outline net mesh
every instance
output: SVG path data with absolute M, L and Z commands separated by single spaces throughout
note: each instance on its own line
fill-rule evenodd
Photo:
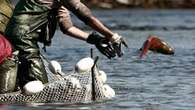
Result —
M 91 70 L 83 73 L 78 73 L 74 71 L 73 71 L 62 76 L 54 74 L 48 69 L 48 62 L 44 61 L 46 64 L 46 69 L 48 73 L 49 81 L 49 83 L 45 85 L 44 89 L 40 93 L 29 95 L 24 94 L 20 92 L 13 93 L 3 94 L 0 95 L 0 103 L 27 103 L 31 102 L 36 103 L 48 103 L 61 102 L 69 104 L 70 103 L 89 103 L 94 101 L 98 101 L 105 100 L 107 99 L 103 91 L 103 86 L 104 84 L 98 78 L 99 71 L 96 65 L 93 73 Z M 79 87 L 78 84 L 75 84 L 75 80 L 79 82 Z

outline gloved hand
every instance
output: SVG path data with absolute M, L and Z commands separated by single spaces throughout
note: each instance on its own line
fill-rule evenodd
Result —
M 119 36 L 116 32 L 112 37 L 111 42 L 112 46 L 117 54 L 118 57 L 121 57 L 123 55 L 122 46 L 123 44 L 127 49 L 128 47 L 128 46 L 124 39 L 123 40 L 122 36 Z
M 87 41 L 88 43 L 93 44 L 94 44 L 99 51 L 108 58 L 110 59 L 115 57 L 116 55 L 116 53 L 113 47 L 112 46 L 111 42 L 105 38 L 101 36 L 97 33 L 95 32 L 93 32 L 88 36 Z

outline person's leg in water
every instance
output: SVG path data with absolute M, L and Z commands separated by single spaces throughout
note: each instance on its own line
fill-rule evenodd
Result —
M 5 59 L 4 59 L 2 63 L 0 65 L 0 94 L 6 93 L 14 91 L 15 87 L 17 72 L 17 63 L 10 57 Z M 4 34 L 6 27 L 8 23 L 13 12 L 13 7 L 9 0 L 0 0 L 0 37 L 5 37 Z M 12 57 L 17 54 L 17 52 L 13 52 Z M 3 44 L 2 44 L 0 45 L 7 46 Z M 5 50 L 0 50 L 0 51 L 4 51 Z M 7 48 L 9 47 L 4 47 Z
M 24 35 L 19 38 L 10 38 L 10 41 L 12 41 L 12 43 L 15 49 L 17 49 L 19 52 L 18 59 L 19 57 L 20 64 L 18 65 L 17 80 L 17 85 L 18 85 L 22 88 L 24 85 L 30 81 L 33 81 L 38 80 L 42 82 L 44 84 L 48 82 L 48 78 L 46 72 L 45 67 L 42 60 L 40 56 L 40 52 L 37 39 L 38 35 L 36 32 L 35 33 L 31 33 Z
M 17 69 L 18 63 L 15 61 L 18 60 L 13 58 L 17 58 L 13 56 L 17 56 L 17 52 L 13 52 L 13 54 L 12 58 L 6 58 L 2 63 L 1 65 L 0 63 L 0 94 L 2 94 L 12 92 L 15 90 L 16 81 L 17 73 Z

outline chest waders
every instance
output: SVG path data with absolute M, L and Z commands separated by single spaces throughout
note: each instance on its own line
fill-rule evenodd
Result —
M 40 4 L 35 0 L 20 0 L 18 4 L 17 4 L 13 13 L 13 15 L 6 29 L 5 33 L 9 40 L 13 45 L 14 49 L 15 50 L 19 51 L 19 53 L 18 57 L 20 62 L 22 62 L 18 65 L 17 80 L 17 84 L 22 87 L 23 87 L 23 85 L 30 81 L 37 80 L 39 80 L 43 82 L 43 83 L 47 83 L 48 82 L 48 78 L 46 72 L 43 62 L 40 56 L 39 46 L 38 45 L 38 41 L 41 41 L 42 37 L 45 37 L 43 33 L 47 36 L 48 35 L 46 34 L 50 32 L 45 32 L 47 30 L 48 18 L 50 11 L 48 8 Z
M 5 93 L 13 91 L 15 89 L 16 75 L 17 67 L 17 63 L 13 60 L 9 59 L 11 58 L 6 58 L 0 65 L 0 93 Z M 12 7 L 10 2 L 7 0 L 0 0 L 0 36 L 3 37 L 4 37 L 4 32 L 7 25 L 7 23 L 8 23 L 13 11 L 13 7 Z M 13 52 L 13 56 L 15 56 L 17 53 L 18 52 Z M 0 51 L 2 51 L 1 49 Z

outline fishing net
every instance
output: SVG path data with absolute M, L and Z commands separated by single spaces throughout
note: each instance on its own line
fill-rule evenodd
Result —
M 45 61 L 46 65 L 46 70 L 48 71 L 49 83 L 45 85 L 44 90 L 39 93 L 34 94 L 30 95 L 23 94 L 22 92 L 18 92 L 5 94 L 1 94 L 0 97 L 0 103 L 31 103 L 29 102 L 38 103 L 53 103 L 57 102 L 57 103 L 61 102 L 66 104 L 85 103 L 90 103 L 96 101 L 100 101 L 109 99 L 106 95 L 104 86 L 105 84 L 98 78 L 99 72 L 97 65 L 94 66 L 94 68 L 88 71 L 81 73 L 74 71 L 71 72 L 61 76 L 62 75 L 57 75 L 52 73 L 48 68 L 48 63 L 49 62 Z

